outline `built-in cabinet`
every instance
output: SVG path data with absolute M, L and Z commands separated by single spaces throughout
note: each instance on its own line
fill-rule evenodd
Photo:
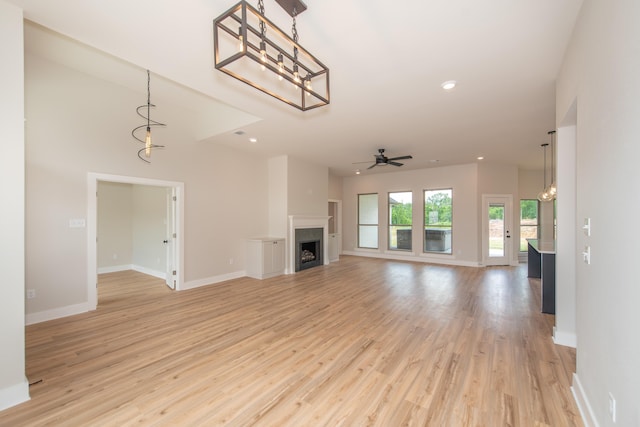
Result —
M 254 238 L 247 241 L 246 275 L 253 278 L 260 279 L 264 279 L 284 274 L 285 270 L 285 238 L 279 238 L 263 237 L 261 238 Z

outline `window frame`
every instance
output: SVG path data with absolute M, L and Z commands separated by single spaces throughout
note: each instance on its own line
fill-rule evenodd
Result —
M 387 249 L 391 251 L 401 251 L 408 252 L 412 251 L 412 233 L 409 233 L 409 248 L 398 248 L 397 239 L 397 234 L 396 237 L 396 247 L 392 247 L 392 227 L 408 227 L 412 232 L 413 224 L 413 191 L 409 190 L 403 191 L 391 191 L 387 193 L 387 211 L 388 215 L 387 222 Z M 411 209 L 410 224 L 392 224 L 392 212 L 391 195 L 393 194 L 409 194 L 411 197 Z
M 454 218 L 454 205 L 453 201 L 454 195 L 454 187 L 443 187 L 441 188 L 429 188 L 422 191 L 423 200 L 422 201 L 422 250 L 424 254 L 432 254 L 453 255 L 454 251 L 453 252 Z M 449 236 L 443 235 L 443 242 L 442 244 L 445 248 L 448 244 L 448 250 L 427 250 L 427 242 L 426 233 L 428 224 L 427 223 L 427 214 L 426 210 L 427 204 L 427 192 L 440 192 L 444 191 L 450 191 L 450 214 L 451 218 L 449 228 L 448 226 Z
M 357 246 L 360 249 L 379 249 L 379 224 L 380 220 L 379 211 L 379 194 L 374 192 L 372 193 L 359 193 L 357 196 Z M 376 197 L 376 211 L 377 223 L 360 223 L 361 217 L 360 213 L 361 209 L 361 196 L 373 196 L 374 194 Z M 361 227 L 375 227 L 376 231 L 376 247 L 366 246 L 361 246 Z
M 540 213 L 541 205 L 538 199 L 534 198 L 525 198 L 519 200 L 519 222 L 518 226 L 520 242 L 519 240 L 519 253 L 526 253 L 528 250 L 527 245 L 524 246 L 524 250 L 522 244 L 523 236 L 522 227 L 524 226 L 529 227 L 534 226 L 530 224 L 522 224 L 522 201 L 532 201 L 536 202 L 536 225 L 535 223 L 536 231 L 536 239 L 540 239 Z

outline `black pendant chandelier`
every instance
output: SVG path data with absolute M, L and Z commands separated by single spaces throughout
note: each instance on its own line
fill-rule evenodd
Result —
M 144 144 L 143 148 L 139 150 L 137 154 L 140 159 L 148 163 L 151 162 L 145 158 L 150 158 L 152 149 L 160 148 L 164 148 L 164 146 L 155 144 L 152 143 L 151 126 L 167 126 L 164 124 L 150 119 L 150 108 L 156 106 L 150 102 L 150 71 L 147 69 L 147 104 L 137 107 L 136 111 L 139 116 L 146 120 L 146 124 L 141 125 L 133 129 L 131 133 L 134 139 Z M 137 135 L 138 130 L 146 128 L 146 134 L 144 140 Z M 146 116 L 141 110 L 146 108 Z M 144 158 L 142 155 L 144 152 Z
M 291 38 L 265 17 L 263 0 L 259 0 L 258 11 L 243 0 L 214 20 L 214 46 L 215 68 L 259 90 L 303 111 L 327 105 L 330 101 L 329 84 L 329 69 L 299 44 L 296 23 L 296 16 L 307 8 L 301 0 L 275 0 L 293 18 Z

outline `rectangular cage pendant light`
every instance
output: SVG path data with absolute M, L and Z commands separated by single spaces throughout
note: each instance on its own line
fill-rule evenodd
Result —
M 238 3 L 214 20 L 214 46 L 215 68 L 259 90 L 303 111 L 309 110 L 329 104 L 330 100 L 329 85 L 329 69 L 311 54 L 258 11 L 243 0 Z M 296 11 L 292 13 L 285 8 L 294 19 L 293 32 L 296 39 L 295 21 Z

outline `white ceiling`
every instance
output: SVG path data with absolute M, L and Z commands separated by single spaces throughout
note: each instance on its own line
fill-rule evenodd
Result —
M 25 18 L 68 37 L 28 24 L 24 37 L 27 50 L 144 93 L 146 89 L 146 68 L 152 71 L 154 102 L 160 109 L 163 101 L 183 104 L 200 116 L 202 143 L 225 144 L 256 154 L 266 156 L 287 154 L 329 167 L 333 174 L 352 175 L 356 168 L 365 169 L 369 165 L 352 163 L 373 160 L 378 148 L 385 148 L 389 157 L 411 154 L 402 169 L 411 169 L 476 162 L 479 155 L 487 162 L 515 164 L 524 169 L 542 168 L 541 144 L 549 141 L 547 131 L 555 128 L 555 80 L 582 0 L 410 0 L 403 3 L 374 0 L 305 0 L 308 9 L 296 19 L 301 44 L 331 69 L 331 105 L 303 113 L 213 69 L 212 20 L 234 4 L 234 0 L 113 0 L 106 2 L 75 0 L 7 0 L 24 9 Z M 273 0 L 264 0 L 266 16 L 289 34 L 292 20 Z M 459 86 L 447 93 L 440 86 L 445 80 L 456 80 Z M 378 167 L 364 173 L 395 171 L 396 167 Z M 249 137 L 259 138 L 256 144 L 248 142 Z M 238 129 L 247 132 L 242 137 L 235 134 Z

